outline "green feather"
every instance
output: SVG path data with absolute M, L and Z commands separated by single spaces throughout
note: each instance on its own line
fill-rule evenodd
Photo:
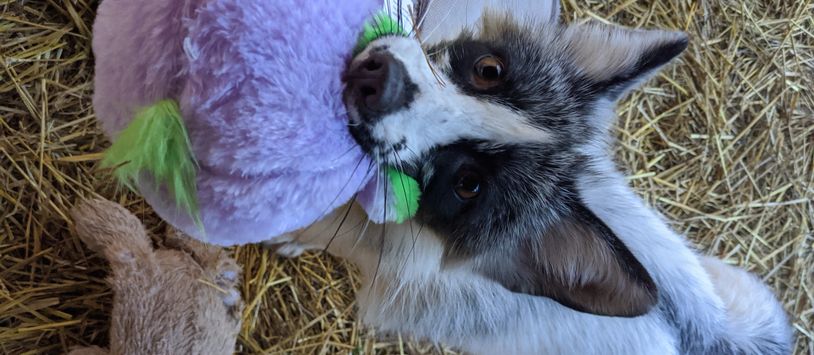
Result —
M 120 132 L 114 143 L 104 154 L 102 167 L 113 167 L 116 178 L 123 184 L 135 191 L 135 183 L 142 172 L 149 172 L 159 185 L 163 185 L 174 198 L 177 206 L 190 214 L 196 224 L 202 229 L 202 223 L 196 195 L 196 178 L 197 164 L 191 149 L 191 144 L 181 116 L 180 108 L 174 100 L 162 100 L 140 111 L 128 126 Z
M 395 202 L 395 206 L 397 214 L 396 222 L 401 223 L 415 216 L 418 209 L 419 201 L 421 195 L 421 191 L 418 182 L 414 179 L 401 172 L 391 167 L 387 169 L 387 173 L 390 184 L 394 193 Z
M 398 21 L 387 15 L 386 12 L 383 11 L 373 16 L 371 20 L 367 21 L 360 36 L 356 47 L 354 51 L 354 55 L 362 51 L 373 41 L 379 38 L 387 36 L 407 36 L 406 32 L 398 22 Z

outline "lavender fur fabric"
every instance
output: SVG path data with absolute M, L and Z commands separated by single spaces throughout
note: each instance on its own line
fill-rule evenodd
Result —
M 374 222 L 391 218 L 390 210 L 385 217 L 379 184 L 369 162 L 347 132 L 345 110 L 341 100 L 340 73 L 347 62 L 365 20 L 383 5 L 377 0 L 334 1 L 330 0 L 104 0 L 100 5 L 94 29 L 93 49 L 96 56 L 95 109 L 103 129 L 113 141 L 140 109 L 163 99 L 177 100 L 199 168 L 197 174 L 197 198 L 205 233 L 195 226 L 191 218 L 146 174 L 138 182 L 138 189 L 164 219 L 194 237 L 222 246 L 259 242 L 308 225 L 360 193 L 358 198 Z

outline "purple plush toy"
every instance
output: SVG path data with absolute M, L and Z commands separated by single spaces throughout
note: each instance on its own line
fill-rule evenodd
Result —
M 380 0 L 357 0 L 337 2 L 332 0 L 104 0 L 99 7 L 94 30 L 93 49 L 96 57 L 95 108 L 103 129 L 114 142 L 103 163 L 116 168 L 120 179 L 136 188 L 165 220 L 192 236 L 221 246 L 260 242 L 309 225 L 356 196 L 373 221 L 402 220 L 405 208 L 392 199 L 385 206 L 385 194 L 394 195 L 397 187 L 367 159 L 347 131 L 345 108 L 341 100 L 341 73 L 350 58 L 366 20 L 383 7 Z

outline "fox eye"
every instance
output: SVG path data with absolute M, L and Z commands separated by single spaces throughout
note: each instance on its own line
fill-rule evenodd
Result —
M 472 85 L 481 90 L 485 90 L 493 88 L 502 82 L 505 72 L 505 67 L 501 59 L 493 55 L 485 55 L 477 59 L 474 66 L 471 81 Z
M 457 173 L 456 175 L 454 189 L 456 195 L 463 201 L 470 200 L 478 196 L 481 192 L 482 178 L 479 174 L 469 170 L 464 170 Z

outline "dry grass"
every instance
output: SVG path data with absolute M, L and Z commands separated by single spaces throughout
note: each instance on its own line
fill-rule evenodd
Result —
M 620 108 L 618 157 L 636 188 L 705 251 L 737 263 L 762 276 L 779 294 L 796 327 L 796 354 L 814 354 L 813 222 L 814 218 L 814 97 L 810 88 L 814 78 L 814 6 L 811 0 L 604 1 L 566 0 L 566 18 L 594 17 L 635 26 L 683 28 L 694 37 L 687 56 L 644 89 L 632 95 Z M 103 280 L 106 270 L 102 260 L 88 252 L 70 231 L 66 212 L 77 197 L 96 194 L 117 200 L 134 211 L 158 233 L 165 228 L 138 197 L 117 192 L 109 177 L 95 171 L 98 154 L 107 144 L 96 128 L 91 102 L 92 65 L 90 31 L 96 0 L 0 0 L 0 251 L 0 353 L 60 353 L 72 344 L 105 344 L 111 295 Z M 310 255 L 294 261 L 277 259 L 254 246 L 234 251 L 247 270 L 242 290 L 248 306 L 239 346 L 246 353 L 440 352 L 444 350 L 376 339 L 354 321 L 352 306 L 355 273 L 345 264 L 325 256 Z

